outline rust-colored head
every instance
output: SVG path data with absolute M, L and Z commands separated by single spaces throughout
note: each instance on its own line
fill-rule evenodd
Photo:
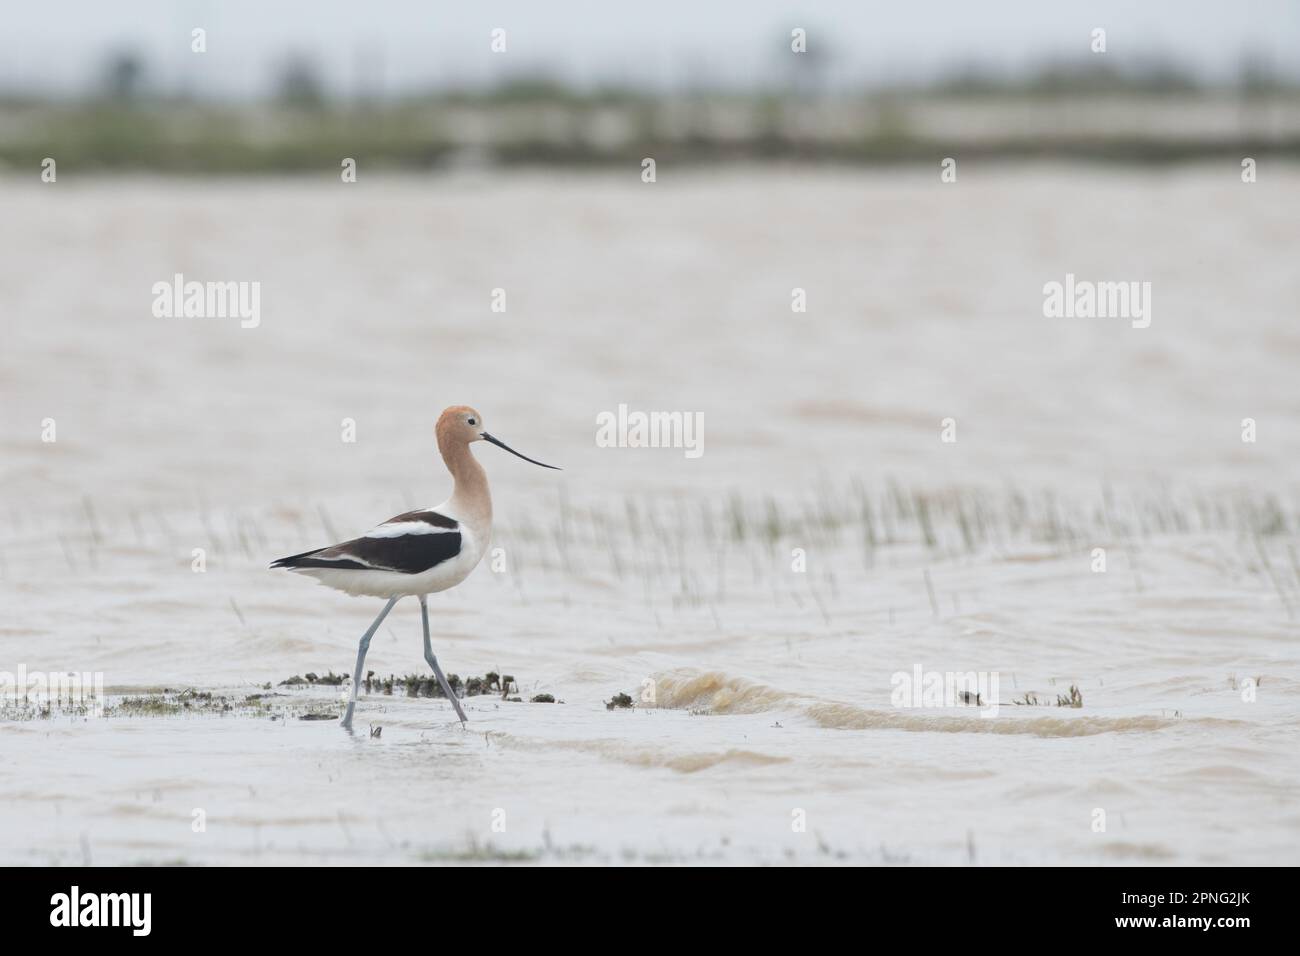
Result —
M 456 445 L 464 445 L 481 440 L 484 430 L 482 417 L 474 408 L 464 405 L 457 405 L 446 408 L 439 417 L 436 427 L 436 436 L 440 449 L 446 449 Z
M 462 405 L 448 407 L 443 411 L 436 425 L 436 435 L 439 448 L 445 459 L 450 460 L 471 443 L 482 440 L 489 442 L 524 460 L 542 467 L 560 470 L 555 466 L 546 465 L 519 453 L 500 440 L 487 433 L 484 428 L 482 416 L 473 407 Z

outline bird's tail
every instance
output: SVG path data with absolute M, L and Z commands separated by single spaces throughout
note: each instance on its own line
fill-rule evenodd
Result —
M 325 549 L 315 549 L 310 551 L 299 554 L 277 559 L 270 564 L 270 569 L 283 568 L 292 568 L 299 567 L 302 560 L 318 554 Z

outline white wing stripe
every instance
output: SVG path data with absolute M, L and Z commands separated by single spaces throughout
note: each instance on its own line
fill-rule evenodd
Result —
M 442 533 L 455 533 L 458 529 L 441 527 L 420 521 L 412 521 L 410 522 L 399 522 L 381 525 L 367 532 L 363 537 L 370 538 L 389 538 L 407 535 Z

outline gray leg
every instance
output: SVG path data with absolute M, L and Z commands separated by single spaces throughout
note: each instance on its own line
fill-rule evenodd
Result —
M 440 668 L 431 646 L 429 624 L 427 608 L 427 595 L 419 595 L 422 614 L 425 658 L 432 668 L 443 692 L 452 703 L 463 726 L 467 719 L 458 698 L 454 694 Z
M 354 709 L 363 673 L 364 663 L 370 641 L 382 622 L 399 598 L 394 597 L 389 600 L 360 640 L 351 694 L 344 717 L 339 725 L 346 729 L 351 729 Z

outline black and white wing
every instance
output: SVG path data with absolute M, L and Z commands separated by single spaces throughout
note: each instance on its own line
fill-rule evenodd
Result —
M 425 572 L 459 555 L 462 547 L 462 537 L 459 524 L 456 520 L 431 509 L 409 512 L 393 517 L 360 537 L 331 546 L 279 559 L 271 564 L 271 568 L 352 570 L 356 571 L 375 570 L 415 575 Z

